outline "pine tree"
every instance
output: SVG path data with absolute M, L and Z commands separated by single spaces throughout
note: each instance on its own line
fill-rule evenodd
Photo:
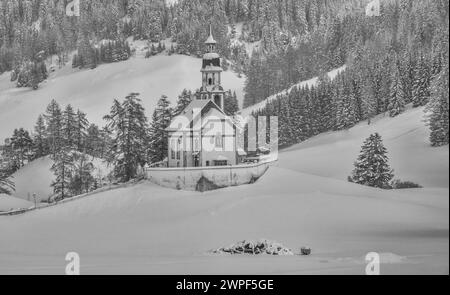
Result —
M 393 172 L 388 163 L 387 151 L 383 144 L 381 136 L 377 133 L 375 133 L 365 140 L 360 154 L 357 160 L 354 164 L 355 168 L 352 173 L 352 176 L 349 177 L 349 181 L 367 186 L 386 189 L 390 188 L 390 181 L 394 178 Z
M 342 79 L 342 84 L 343 85 L 339 86 L 337 99 L 336 104 L 337 104 L 336 109 L 336 123 L 335 130 L 340 130 L 347 129 L 353 127 L 357 123 L 355 105 L 355 98 L 353 93 L 351 93 L 348 87 Z
M 152 121 L 150 125 L 150 162 L 153 163 L 159 162 L 163 160 L 167 157 L 168 147 L 168 135 L 166 130 L 170 125 L 172 117 L 173 112 L 167 97 L 163 95 L 158 102 L 156 109 L 155 109 L 152 117 Z
M 87 128 L 84 148 L 85 152 L 90 155 L 95 157 L 99 157 L 100 159 L 101 152 L 102 142 L 100 130 L 98 126 L 94 124 L 92 124 Z
M 62 114 L 61 109 L 58 103 L 53 99 L 48 106 L 46 112 L 44 116 L 46 123 L 47 127 L 47 131 L 50 147 L 50 151 L 55 158 L 57 152 L 63 144 L 62 130 L 63 122 Z
M 184 89 L 180 95 L 178 96 L 177 105 L 174 110 L 173 112 L 173 116 L 177 116 L 182 113 L 183 110 L 191 103 L 192 99 L 192 92 L 185 89 Z
M 430 102 L 426 109 L 427 115 L 427 122 L 431 131 L 430 136 L 430 141 L 433 146 L 441 146 L 449 144 L 449 69 L 448 58 L 445 65 L 439 74 L 435 78 L 432 83 L 432 90 Z
M 30 161 L 32 157 L 33 143 L 28 131 L 26 131 L 22 128 L 18 129 L 15 129 L 13 135 L 10 140 L 11 142 L 12 153 L 19 168 L 23 167 L 26 163 Z
M 422 55 L 417 65 L 414 76 L 415 79 L 413 85 L 413 107 L 417 107 L 426 105 L 430 97 L 430 81 L 431 77 L 430 73 L 429 68 L 426 63 L 424 56 Z
M 44 156 L 48 154 L 49 150 L 45 123 L 43 115 L 39 115 L 38 119 L 34 128 L 34 132 L 35 132 L 33 140 L 34 144 L 34 156 L 35 158 L 39 158 Z
M 54 163 L 51 168 L 51 171 L 55 174 L 55 179 L 51 185 L 53 188 L 54 195 L 53 197 L 55 201 L 59 201 L 72 196 L 70 189 L 70 184 L 73 171 L 73 152 L 66 147 L 62 147 L 56 154 L 54 158 Z
M 89 158 L 86 154 L 77 152 L 73 156 L 73 173 L 72 173 L 69 185 L 69 189 L 72 195 L 80 195 L 84 193 L 88 193 L 93 187 L 95 180 L 93 175 L 94 167 L 93 163 L 89 159 Z
M 405 51 L 402 62 L 401 72 L 403 88 L 405 95 L 405 99 L 404 97 L 405 104 L 412 102 L 413 98 L 413 91 L 414 71 L 413 61 L 411 53 L 409 53 Z
M 0 170 L 0 194 L 5 194 L 10 195 L 15 189 L 13 181 L 3 172 L 5 171 Z
M 63 113 L 62 135 L 64 144 L 64 146 L 70 149 L 74 149 L 76 148 L 76 144 L 77 124 L 77 120 L 76 115 L 71 105 L 67 105 Z
M 239 110 L 239 104 L 237 99 L 236 92 L 233 92 L 233 94 L 231 94 L 231 90 L 227 92 L 225 96 L 224 107 L 225 114 L 226 114 L 229 116 L 234 116 Z
M 391 117 L 394 117 L 398 115 L 403 112 L 405 108 L 405 104 L 404 99 L 405 95 L 401 78 L 399 70 L 396 64 L 392 67 L 394 68 L 391 74 L 391 86 L 390 103 L 388 107 L 389 112 Z
M 77 110 L 76 118 L 76 122 L 75 139 L 75 147 L 76 145 L 78 151 L 82 153 L 85 149 L 85 146 L 87 133 L 87 129 L 89 125 L 89 122 L 87 118 L 85 113 L 79 110 Z
M 132 93 L 127 96 L 121 105 L 116 99 L 110 112 L 105 118 L 108 122 L 108 129 L 112 130 L 113 134 L 113 138 L 110 146 L 109 153 L 110 161 L 114 164 L 116 177 L 122 181 L 128 181 L 137 176 L 138 168 L 142 167 L 146 164 L 147 160 L 148 132 L 148 124 L 144 109 L 141 104 L 138 93 Z

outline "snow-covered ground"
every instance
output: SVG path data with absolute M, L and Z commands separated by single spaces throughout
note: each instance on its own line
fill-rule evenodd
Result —
M 383 115 L 378 116 L 369 126 L 365 121 L 348 130 L 337 132 L 331 132 L 314 137 L 307 141 L 285 150 L 280 158 L 280 165 L 296 171 L 344 181 L 352 170 L 363 141 L 371 134 L 377 132 L 381 135 L 389 154 L 390 164 L 394 170 L 396 178 L 406 181 L 413 181 L 427 188 L 449 188 L 449 146 L 431 148 L 428 139 L 429 131 L 424 122 L 424 107 L 411 109 L 393 119 Z
M 30 208 L 34 206 L 34 203 L 28 201 L 4 194 L 0 194 L 0 212 L 7 212 L 19 209 L 26 209 Z
M 24 199 L 29 201 L 33 201 L 33 194 L 36 194 L 37 199 L 40 203 L 41 200 L 47 200 L 52 195 L 53 191 L 51 184 L 54 181 L 55 177 L 53 173 L 50 169 L 53 164 L 53 160 L 48 156 L 36 160 L 28 164 L 15 173 L 14 172 L 12 180 L 15 182 L 15 191 L 13 195 L 18 198 Z M 97 178 L 103 178 L 107 176 L 112 169 L 107 163 L 100 159 L 95 158 L 91 158 L 93 164 L 95 168 L 92 175 Z
M 381 253 L 381 274 L 449 274 L 449 230 L 448 147 L 434 149 L 427 144 L 427 128 L 421 123 L 422 109 L 414 109 L 394 119 L 380 118 L 370 126 L 363 123 L 347 131 L 321 135 L 280 154 L 279 164 L 271 168 L 264 177 L 254 184 L 204 193 L 185 192 L 162 188 L 147 182 L 93 195 L 71 202 L 17 216 L 0 218 L 0 274 L 63 274 L 66 266 L 65 254 L 75 250 L 81 257 L 81 274 L 345 274 L 363 274 L 366 267 L 364 259 L 368 251 Z M 391 164 L 401 179 L 418 181 L 425 189 L 403 190 L 381 190 L 348 183 L 345 179 L 364 139 L 374 130 L 381 133 L 390 152 Z M 289 256 L 285 257 L 212 255 L 209 251 L 246 239 L 258 240 L 262 238 L 275 240 L 297 252 L 301 246 L 311 246 L 312 256 Z
M 40 89 L 36 91 L 26 88 L 16 88 L 14 83 L 10 82 L 10 73 L 3 73 L 0 77 L 0 142 L 11 135 L 15 128 L 23 127 L 31 131 L 37 119 L 38 115 L 44 112 L 49 102 L 53 99 L 63 105 L 70 104 L 86 112 L 90 121 L 99 125 L 104 126 L 103 116 L 109 112 L 113 99 L 121 100 L 131 92 L 137 92 L 141 94 L 141 98 L 149 118 L 161 95 L 167 95 L 171 102 L 175 103 L 179 94 L 186 88 L 194 91 L 201 86 L 201 59 L 180 55 L 159 55 L 146 59 L 140 56 L 119 63 L 103 64 L 93 70 L 83 70 L 73 69 L 69 65 L 52 73 L 49 79 L 41 85 Z M 224 88 L 235 90 L 240 102 L 243 97 L 244 78 L 238 78 L 235 73 L 228 71 L 223 73 L 222 79 Z
M 271 96 L 260 102 L 254 105 L 248 107 L 244 109 L 239 112 L 241 116 L 245 118 L 250 115 L 254 112 L 263 109 L 267 104 L 269 102 L 275 99 L 280 95 L 286 95 L 290 93 L 293 88 L 298 87 L 300 88 L 308 86 L 309 87 L 316 86 L 319 80 L 318 76 L 308 80 L 302 81 L 294 85 L 289 88 Z M 327 73 L 329 78 L 333 80 L 338 74 L 346 69 L 345 65 L 341 67 L 334 69 Z

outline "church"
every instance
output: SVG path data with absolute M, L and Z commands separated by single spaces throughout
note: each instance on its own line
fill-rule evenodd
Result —
M 245 154 L 240 134 L 240 129 L 232 118 L 225 114 L 224 107 L 225 92 L 222 86 L 221 75 L 223 71 L 220 56 L 216 51 L 217 43 L 214 39 L 210 28 L 210 34 L 205 43 L 207 50 L 203 57 L 201 70 L 202 84 L 198 95 L 179 115 L 172 119 L 170 126 L 166 130 L 168 134 L 168 167 L 201 167 L 237 165 Z

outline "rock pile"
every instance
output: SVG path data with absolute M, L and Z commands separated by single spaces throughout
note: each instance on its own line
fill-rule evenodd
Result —
M 280 255 L 284 256 L 289 255 L 294 255 L 291 249 L 285 247 L 281 244 L 275 241 L 265 240 L 254 241 L 248 240 L 242 241 L 227 247 L 220 248 L 212 252 L 217 254 L 221 253 L 236 254 L 243 254 L 258 255 L 262 254 L 275 255 Z

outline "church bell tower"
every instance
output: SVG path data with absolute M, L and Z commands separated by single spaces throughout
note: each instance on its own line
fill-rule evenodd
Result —
M 212 29 L 210 25 L 210 33 L 208 38 L 205 43 L 208 51 L 204 54 L 203 59 L 201 71 L 202 75 L 202 86 L 200 90 L 200 99 L 205 100 L 211 100 L 220 108 L 224 111 L 224 100 L 225 92 L 221 84 L 221 74 L 223 70 L 221 66 L 221 60 L 220 56 L 216 52 L 216 47 L 217 43 L 214 39 L 212 33 Z

